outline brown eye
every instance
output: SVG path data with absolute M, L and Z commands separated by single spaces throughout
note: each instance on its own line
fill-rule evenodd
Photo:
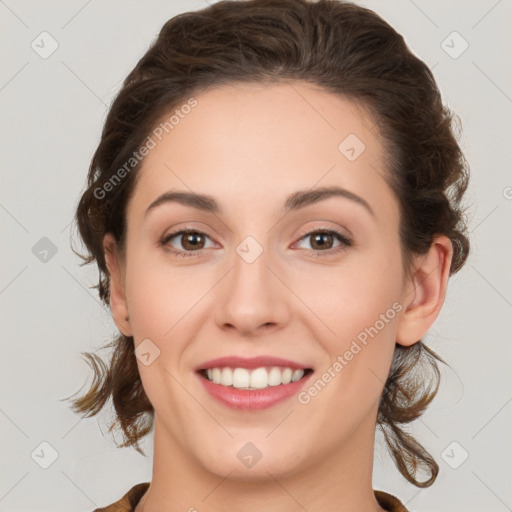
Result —
M 311 242 L 312 247 L 321 250 L 330 249 L 334 241 L 334 237 L 332 234 L 324 232 L 320 232 L 309 236 L 311 237 L 312 243 Z
M 352 240 L 336 230 L 331 229 L 327 230 L 318 230 L 310 232 L 301 238 L 300 243 L 308 241 L 314 253 L 319 256 L 333 254 L 352 246 Z M 337 246 L 334 246 L 335 241 L 338 241 Z
M 209 237 L 204 233 L 194 230 L 180 230 L 182 231 L 175 232 L 168 235 L 163 238 L 160 243 L 166 250 L 176 255 L 187 256 L 193 256 L 195 252 L 199 252 L 207 247 L 205 247 L 206 242 Z M 174 239 L 173 243 L 170 242 Z
M 201 233 L 195 232 L 187 232 L 181 234 L 182 245 L 185 250 L 193 250 L 202 249 L 204 245 L 205 241 L 204 242 L 204 237 Z

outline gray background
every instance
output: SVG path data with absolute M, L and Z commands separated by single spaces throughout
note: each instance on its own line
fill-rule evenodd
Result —
M 0 0 L 0 29 L 2 64 L 0 71 L 1 157 L 0 221 L 3 232 L 0 272 L 0 309 L 2 333 L 0 360 L 0 426 L 1 430 L 0 511 L 88 511 L 119 499 L 133 484 L 151 480 L 151 455 L 145 458 L 131 449 L 118 449 L 106 429 L 111 412 L 81 421 L 61 399 L 77 391 L 91 377 L 79 353 L 97 349 L 117 333 L 109 315 L 90 286 L 96 283 L 95 267 L 82 267 L 70 248 L 71 220 L 108 107 L 122 81 L 152 41 L 165 21 L 179 12 L 207 7 L 206 0 L 172 1 L 54 1 Z M 464 132 L 461 142 L 471 166 L 472 178 L 468 197 L 472 252 L 464 269 L 451 279 L 446 304 L 426 340 L 454 369 L 442 370 L 444 379 L 440 392 L 429 411 L 409 429 L 437 459 L 441 472 L 433 488 L 419 489 L 406 482 L 394 467 L 378 434 L 373 486 L 397 495 L 411 511 L 466 512 L 512 510 L 511 461 L 512 374 L 510 370 L 512 319 L 511 227 L 512 205 L 512 174 L 510 170 L 512 91 L 511 72 L 512 4 L 510 0 L 447 1 L 443 0 L 374 0 L 361 3 L 377 11 L 403 35 L 415 53 L 432 68 L 446 102 L 459 114 Z M 51 40 L 38 37 L 45 30 L 59 45 L 53 54 L 43 59 L 39 53 L 51 49 Z M 46 470 L 40 466 L 51 463 L 52 448 L 59 456 Z M 142 446 L 151 454 L 151 437 Z M 38 44 L 38 54 L 30 44 Z

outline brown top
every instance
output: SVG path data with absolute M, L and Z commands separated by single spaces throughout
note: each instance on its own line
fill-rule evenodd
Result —
M 106 507 L 96 509 L 92 512 L 133 512 L 135 508 L 148 488 L 151 483 L 147 482 L 145 483 L 140 483 L 134 486 L 118 501 Z M 380 506 L 389 512 L 408 512 L 405 507 L 398 498 L 385 492 L 377 490 L 374 490 L 374 494 Z

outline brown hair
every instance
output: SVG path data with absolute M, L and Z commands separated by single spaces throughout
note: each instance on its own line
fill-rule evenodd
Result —
M 468 166 L 454 136 L 452 114 L 443 104 L 432 73 L 426 65 L 411 53 L 401 36 L 374 12 L 353 4 L 336 0 L 247 0 L 219 2 L 199 11 L 180 14 L 165 23 L 157 39 L 126 78 L 107 116 L 99 145 L 90 164 L 87 187 L 77 207 L 76 218 L 80 234 L 88 251 L 83 264 L 95 261 L 99 269 L 99 294 L 105 304 L 109 304 L 109 278 L 102 247 L 103 236 L 110 231 L 123 248 L 125 232 L 125 209 L 136 182 L 137 162 L 117 186 L 106 186 L 140 147 L 162 117 L 194 94 L 225 83 L 301 80 L 357 102 L 368 109 L 377 125 L 388 155 L 389 179 L 400 205 L 401 213 L 400 235 L 406 271 L 414 253 L 427 253 L 435 234 L 445 234 L 452 241 L 454 252 L 450 273 L 458 272 L 466 260 L 469 248 L 461 201 L 468 183 Z M 436 361 L 445 362 L 420 340 L 409 347 L 396 345 L 392 366 L 380 400 L 377 420 L 397 467 L 407 480 L 419 487 L 428 487 L 435 481 L 439 468 L 432 456 L 404 429 L 405 425 L 421 416 L 437 393 L 440 375 Z M 141 452 L 137 442 L 153 429 L 154 410 L 145 393 L 137 368 L 133 338 L 121 335 L 104 348 L 114 348 L 109 366 L 96 354 L 84 353 L 94 372 L 94 379 L 87 394 L 73 401 L 73 409 L 88 416 L 97 414 L 111 397 L 117 416 L 110 429 L 119 424 L 124 434 L 124 447 L 133 445 Z M 415 477 L 419 469 L 430 473 L 430 478 L 422 482 Z

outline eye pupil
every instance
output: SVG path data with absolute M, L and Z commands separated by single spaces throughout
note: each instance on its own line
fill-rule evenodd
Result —
M 200 233 L 187 233 L 184 238 L 184 242 L 183 246 L 186 248 L 187 244 L 190 244 L 191 247 L 197 249 L 201 244 L 200 240 L 198 243 L 198 239 L 202 238 L 202 235 L 198 234 Z
M 324 237 L 328 237 L 331 239 L 332 239 L 332 235 L 328 233 L 318 233 L 313 236 L 313 240 L 314 240 L 313 246 L 318 244 L 319 242 L 319 248 L 321 249 L 325 249 L 325 245 L 327 244 L 321 242 L 322 238 Z

